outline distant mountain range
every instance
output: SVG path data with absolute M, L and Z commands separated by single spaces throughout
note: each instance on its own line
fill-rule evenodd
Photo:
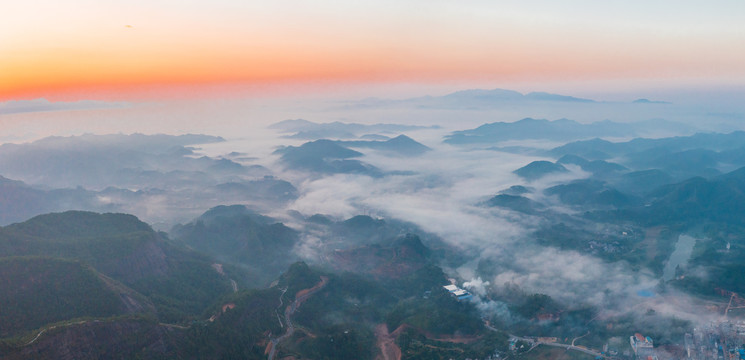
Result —
M 0 146 L 0 168 L 3 176 L 22 180 L 31 184 L 41 184 L 54 187 L 74 187 L 78 186 L 91 187 L 124 186 L 138 188 L 137 182 L 148 187 L 160 186 L 155 178 L 162 176 L 161 180 L 172 181 L 181 181 L 186 177 L 203 178 L 206 171 L 236 173 L 236 167 L 225 169 L 225 164 L 206 157 L 196 158 L 189 156 L 195 154 L 189 145 L 221 142 L 225 140 L 220 137 L 193 134 L 177 136 L 132 134 L 133 135 L 88 135 L 65 137 L 50 137 L 24 144 L 4 144 Z
M 572 155 L 594 160 L 614 158 L 626 167 L 637 171 L 655 169 L 662 170 L 678 181 L 695 176 L 711 177 L 722 173 L 721 169 L 733 169 L 745 165 L 745 132 L 739 131 L 727 134 L 707 133 L 701 133 L 690 136 L 685 136 L 655 139 L 638 138 L 625 142 L 612 142 L 600 139 L 595 139 L 573 142 L 553 149 L 548 153 L 553 156 Z
M 532 92 L 525 94 L 511 90 L 497 88 L 489 90 L 485 89 L 467 89 L 440 96 L 427 96 L 396 100 L 376 98 L 369 98 L 354 102 L 349 106 L 360 107 L 397 106 L 410 106 L 424 108 L 439 108 L 458 109 L 481 108 L 491 108 L 503 106 L 510 104 L 557 104 L 561 103 L 580 104 L 621 104 L 571 96 L 544 92 Z M 626 104 L 636 104 L 640 105 L 653 104 L 670 104 L 663 101 L 653 101 L 646 99 L 640 99 Z
M 534 161 L 513 172 L 526 180 L 531 181 L 568 171 L 566 166 L 578 166 L 591 175 L 587 178 L 554 185 L 543 190 L 543 195 L 556 196 L 562 204 L 587 209 L 611 208 L 623 210 L 596 213 L 616 220 L 629 219 L 650 226 L 675 224 L 679 226 L 694 226 L 707 223 L 727 224 L 731 226 L 745 226 L 745 198 L 742 193 L 745 186 L 745 132 L 735 132 L 727 134 L 698 134 L 690 136 L 655 139 L 638 138 L 627 142 L 614 142 L 598 139 L 574 142 L 551 150 L 552 156 L 563 156 L 557 161 Z M 488 206 L 511 208 L 519 212 L 533 213 L 538 206 L 521 195 L 531 192 L 526 187 L 516 186 L 484 203 Z M 601 158 L 613 158 L 620 163 L 606 161 Z
M 663 133 L 674 133 L 678 134 L 690 132 L 694 130 L 686 125 L 664 120 L 650 120 L 631 123 L 621 123 L 606 120 L 587 124 L 583 124 L 569 119 L 549 120 L 541 119 L 526 118 L 513 122 L 497 122 L 485 124 L 473 129 L 457 131 L 445 137 L 445 142 L 454 145 L 477 144 L 493 144 L 501 141 L 534 139 L 539 140 L 566 141 L 592 138 L 597 137 L 634 137 L 646 134 Z
M 640 104 L 671 104 L 671 102 L 661 101 L 655 101 L 644 98 L 643 98 L 633 101 L 633 103 Z
M 573 102 L 592 103 L 594 100 L 544 92 L 533 92 L 526 94 L 511 90 L 501 89 L 483 90 L 485 89 L 470 89 L 459 91 L 439 97 L 424 97 L 415 99 L 439 99 L 465 101 L 547 101 Z
M 91 211 L 120 212 L 138 209 L 141 204 L 153 199 L 162 200 L 169 192 L 162 189 L 153 188 L 135 191 L 117 187 L 111 187 L 98 191 L 81 188 L 47 189 L 28 185 L 20 181 L 8 179 L 0 175 L 0 226 L 22 221 L 41 214 L 76 209 Z M 198 191 L 188 192 L 180 189 L 171 193 L 173 202 L 193 201 L 197 199 L 206 206 L 210 201 L 247 201 L 272 203 L 289 201 L 297 197 L 297 189 L 289 182 L 267 176 L 256 180 L 243 180 L 239 179 L 214 185 L 208 185 Z
M 734 171 L 708 179 L 694 177 L 679 183 L 665 185 L 650 193 L 648 197 L 652 199 L 647 206 L 637 210 L 642 220 L 653 224 L 676 222 L 683 222 L 689 224 L 708 222 L 741 226 L 745 226 L 745 195 L 743 191 L 745 187 L 745 167 Z
M 396 124 L 381 124 L 383 123 L 369 125 L 356 123 L 344 123 L 340 122 L 322 123 L 317 123 L 302 119 L 293 119 L 291 120 L 286 120 L 270 125 L 269 128 L 278 130 L 284 133 L 288 133 L 287 138 L 312 140 L 325 139 L 355 139 L 368 137 L 372 137 L 376 140 L 382 140 L 380 137 L 384 134 L 394 134 L 403 132 L 416 130 L 438 128 L 438 126 L 423 126 Z
M 151 223 L 159 225 L 166 229 L 175 224 L 192 218 L 212 207 L 226 203 L 242 202 L 261 207 L 289 201 L 297 197 L 297 190 L 288 182 L 274 177 L 268 168 L 258 165 L 243 165 L 237 161 L 254 161 L 239 154 L 229 154 L 224 157 L 197 156 L 196 149 L 189 145 L 225 141 L 219 137 L 203 135 L 184 135 L 180 136 L 135 134 L 134 135 L 87 135 L 67 137 L 51 137 L 24 144 L 5 144 L 0 146 L 0 225 L 22 221 L 39 214 L 73 209 L 106 212 L 121 212 L 132 213 Z M 170 211 L 151 211 L 153 202 L 168 206 Z
M 393 153 L 404 156 L 413 156 L 420 155 L 432 149 L 420 143 L 405 135 L 400 135 L 398 136 L 384 141 L 382 140 L 358 141 L 339 141 L 338 143 L 344 146 L 355 148 L 368 148 Z
M 7 114 L 33 112 L 52 111 L 75 110 L 91 109 L 110 108 L 121 108 L 130 106 L 130 104 L 125 102 L 114 102 L 100 101 L 84 100 L 72 102 L 54 102 L 41 98 L 32 100 L 16 100 L 4 102 L 0 102 L 0 115 Z

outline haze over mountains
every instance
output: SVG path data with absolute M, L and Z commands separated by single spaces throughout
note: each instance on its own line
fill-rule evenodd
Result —
M 258 125 L 243 121 L 244 130 L 196 134 L 85 134 L 0 145 L 0 280 L 5 284 L 0 299 L 0 357 L 12 359 L 45 358 L 182 358 L 187 359 L 260 358 L 499 358 L 534 355 L 509 348 L 509 336 L 555 337 L 566 346 L 574 339 L 594 353 L 607 346 L 623 356 L 630 335 L 641 331 L 655 339 L 661 359 L 683 355 L 685 333 L 722 316 L 730 300 L 737 301 L 743 288 L 745 132 L 703 130 L 675 116 L 658 120 L 659 108 L 673 115 L 686 105 L 637 101 L 620 104 L 559 95 L 488 90 L 396 101 L 368 100 L 307 110 L 306 120 L 280 120 Z M 609 120 L 619 106 L 655 116 Z M 690 255 L 682 260 L 673 255 L 686 237 L 694 238 Z M 563 119 L 567 109 L 595 114 L 593 121 Z M 473 296 L 460 300 L 442 287 L 452 283 Z M 544 109 L 554 109 L 557 120 L 541 120 Z M 347 121 L 335 116 L 341 113 L 360 115 Z M 430 119 L 433 109 L 449 109 Z
M 46 99 L 41 98 L 32 100 L 17 100 L 0 103 L 0 114 L 4 115 L 9 114 L 33 112 L 72 110 L 96 109 L 103 108 L 120 108 L 130 106 L 125 102 L 87 101 L 61 102 L 52 102 Z
M 420 129 L 433 128 L 437 128 L 437 126 L 429 126 L 431 127 L 394 124 L 377 124 L 369 125 L 354 123 L 344 123 L 340 122 L 326 123 L 317 123 L 301 119 L 285 120 L 271 125 L 269 128 L 278 130 L 284 133 L 292 133 L 288 138 L 313 140 L 325 138 L 351 139 L 368 136 L 378 137 L 373 140 L 381 140 L 380 136 L 387 140 L 386 134 L 391 134 Z
M 520 103 L 550 102 L 565 103 L 598 103 L 595 100 L 565 95 L 556 94 L 545 92 L 532 92 L 524 94 L 513 90 L 501 89 L 492 89 L 488 90 L 480 89 L 470 89 L 455 92 L 441 96 L 430 96 L 418 97 L 401 100 L 368 99 L 361 101 L 362 104 L 375 105 L 398 105 L 403 104 L 408 106 L 421 107 L 439 107 L 443 108 L 454 107 L 466 108 L 477 107 L 495 107 Z M 638 99 L 632 103 L 659 104 L 669 104 L 668 102 L 656 101 L 652 101 L 645 99 Z
M 640 136 L 644 134 L 665 133 L 693 131 L 677 123 L 661 120 L 650 120 L 633 123 L 618 123 L 610 121 L 603 121 L 586 124 L 582 124 L 568 119 L 562 119 L 551 121 L 543 119 L 536 119 L 527 118 L 514 122 L 497 122 L 483 125 L 471 130 L 457 131 L 446 137 L 446 142 L 452 144 L 492 144 L 498 142 L 512 140 L 542 139 L 556 141 L 564 141 L 603 137 L 623 138 Z

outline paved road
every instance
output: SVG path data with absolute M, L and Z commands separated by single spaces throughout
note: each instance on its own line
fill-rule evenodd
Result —
M 598 357 L 606 358 L 606 356 L 596 351 L 589 349 L 581 347 L 575 346 L 572 344 L 550 343 L 546 342 L 538 342 L 531 338 L 521 337 L 510 334 L 507 334 L 512 338 L 522 341 L 530 343 L 532 345 L 531 349 L 539 345 L 543 345 L 555 347 L 561 347 L 567 350 L 573 350 L 582 352 L 593 356 Z M 500 331 L 495 328 L 485 324 L 485 327 L 493 331 Z M 587 336 L 586 334 L 581 337 Z
M 557 347 L 562 347 L 568 350 L 574 350 L 589 354 L 597 357 L 599 356 L 605 358 L 605 355 L 602 354 L 593 350 L 571 345 L 572 344 L 551 343 L 547 343 L 541 342 L 538 344 L 543 345 Z
M 572 340 L 571 345 L 574 346 L 576 341 L 577 340 L 582 338 L 590 334 L 589 330 L 587 333 L 578 337 L 576 337 Z
M 284 289 L 280 289 L 282 293 L 279 295 L 280 305 L 276 308 L 275 309 L 275 313 L 277 317 L 281 328 L 284 328 L 284 325 L 277 310 L 278 309 L 282 308 L 283 304 L 283 297 L 286 292 L 288 289 L 286 286 Z
M 64 327 L 83 324 L 90 322 L 100 322 L 100 320 L 83 320 L 77 322 L 51 326 L 47 328 L 43 329 L 30 341 L 24 345 L 22 346 L 26 346 L 30 345 L 36 341 L 42 334 L 48 330 L 51 330 L 60 327 Z

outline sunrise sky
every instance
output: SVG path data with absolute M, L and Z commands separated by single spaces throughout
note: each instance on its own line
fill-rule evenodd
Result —
M 344 84 L 351 85 L 420 84 L 424 86 L 535 88 L 542 84 L 563 83 L 570 87 L 630 89 L 635 86 L 676 87 L 743 87 L 745 75 L 745 0 L 686 1 L 682 0 L 639 1 L 553 0 L 492 1 L 396 0 L 359 1 L 139 0 L 29 0 L 4 2 L 0 16 L 0 100 L 42 98 L 55 99 L 107 99 L 181 96 L 269 88 L 300 88 L 311 92 L 314 85 Z

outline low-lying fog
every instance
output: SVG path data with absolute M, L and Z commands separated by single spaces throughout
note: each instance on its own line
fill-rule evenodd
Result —
M 253 203 L 239 199 L 232 202 L 246 203 L 260 211 L 302 231 L 301 224 L 292 219 L 291 210 L 307 215 L 323 214 L 342 219 L 361 214 L 410 222 L 468 254 L 470 260 L 446 271 L 462 280 L 477 295 L 483 296 L 507 283 L 516 284 L 525 291 L 543 293 L 569 304 L 589 303 L 606 309 L 608 315 L 620 312 L 656 310 L 660 314 L 699 320 L 702 315 L 691 305 L 697 301 L 674 291 L 650 298 L 637 295 L 640 291 L 654 289 L 661 280 L 649 270 L 634 268 L 623 261 L 609 262 L 590 254 L 541 246 L 529 234 L 552 219 L 499 208 L 481 206 L 482 202 L 514 185 L 525 185 L 535 190 L 526 197 L 547 202 L 554 213 L 571 215 L 576 211 L 542 195 L 542 190 L 557 184 L 591 176 L 578 167 L 567 166 L 569 171 L 528 182 L 512 172 L 535 160 L 554 160 L 529 151 L 515 152 L 496 151 L 493 147 L 550 149 L 568 141 L 547 139 L 510 140 L 487 145 L 459 146 L 443 143 L 444 137 L 455 131 L 475 128 L 485 123 L 516 121 L 526 117 L 552 119 L 568 118 L 585 124 L 608 119 L 622 124 L 661 118 L 683 124 L 640 136 L 652 137 L 688 135 L 701 130 L 734 130 L 741 113 L 713 113 L 709 107 L 658 103 L 585 103 L 563 102 L 504 104 L 497 106 L 458 107 L 450 104 L 439 106 L 420 100 L 394 102 L 308 102 L 214 101 L 132 104 L 108 108 L 17 112 L 0 116 L 0 140 L 18 143 L 51 135 L 122 133 L 206 134 L 224 137 L 225 141 L 196 145 L 192 157 L 224 158 L 261 171 L 230 174 L 195 173 L 195 179 L 213 176 L 211 181 L 190 180 L 168 185 L 170 190 L 155 194 L 146 186 L 95 183 L 92 174 L 79 173 L 64 185 L 18 172 L 0 175 L 40 188 L 74 188 L 77 184 L 88 190 L 103 191 L 108 186 L 149 193 L 114 210 L 129 212 L 165 230 L 175 223 L 188 221 L 214 205 L 231 203 L 231 197 L 201 197 L 197 194 L 207 187 L 233 181 L 257 181 L 269 175 L 292 184 L 297 190 L 296 196 Z M 356 140 L 365 135 L 393 137 L 403 134 L 432 149 L 424 154 L 409 156 L 351 146 L 365 155 L 355 158 L 380 170 L 383 176 L 354 173 L 314 173 L 284 165 L 275 150 L 284 146 L 300 146 L 313 138 L 292 138 L 293 132 L 268 127 L 286 119 L 304 119 L 319 123 L 403 124 L 428 127 L 399 131 L 360 132 L 338 140 Z M 301 255 L 312 261 L 320 238 L 308 236 Z M 491 264 L 493 276 L 484 279 L 476 271 L 479 263 Z M 500 304 L 487 301 L 480 305 L 484 311 L 498 311 Z M 98 202 L 118 201 L 98 193 Z M 632 138 L 607 134 L 606 138 Z M 78 161 L 87 162 L 85 153 Z M 155 170 L 163 164 L 151 164 Z

